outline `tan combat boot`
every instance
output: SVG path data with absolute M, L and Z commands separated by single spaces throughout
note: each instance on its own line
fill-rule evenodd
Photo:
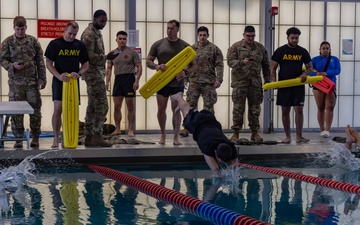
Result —
M 251 139 L 252 141 L 261 142 L 263 141 L 263 138 L 259 135 L 257 130 L 253 130 L 252 132 Z
M 91 144 L 92 146 L 107 147 L 112 147 L 110 146 L 114 145 L 109 142 L 105 141 L 102 137 L 102 135 L 98 134 L 94 134 L 93 138 L 92 136 Z
M 84 145 L 87 147 L 92 146 L 92 142 L 91 144 L 92 141 L 92 137 L 94 137 L 92 135 L 90 136 L 91 135 L 87 136 L 86 135 Z
M 239 130 L 238 129 L 234 129 L 234 133 L 233 134 L 230 138 L 231 141 L 236 142 L 239 138 Z
M 30 144 L 30 147 L 35 148 L 39 148 L 39 136 L 38 135 L 34 135 Z
M 189 136 L 189 134 L 188 130 L 184 128 L 179 134 L 180 136 L 187 137 Z

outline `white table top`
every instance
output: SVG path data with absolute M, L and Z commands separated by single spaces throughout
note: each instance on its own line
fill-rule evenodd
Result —
M 33 114 L 34 112 L 34 110 L 27 101 L 2 101 L 4 102 L 0 102 L 0 115 L 23 114 Z

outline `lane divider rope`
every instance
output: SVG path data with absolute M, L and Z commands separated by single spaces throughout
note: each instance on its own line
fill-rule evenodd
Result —
M 138 190 L 148 195 L 158 199 L 166 203 L 171 204 L 184 211 L 192 214 L 209 221 L 217 225 L 266 225 L 267 223 L 251 218 L 207 202 L 202 201 L 198 199 L 167 188 L 142 179 L 132 175 L 108 168 L 99 166 L 89 165 L 89 168 L 107 177 L 118 181 L 128 186 Z
M 343 182 L 330 180 L 328 179 L 311 176 L 282 170 L 271 168 L 259 166 L 248 164 L 243 163 L 239 163 L 241 166 L 266 172 L 298 180 L 325 187 L 330 188 L 341 191 L 356 194 L 360 194 L 360 186 L 352 184 L 345 183 Z

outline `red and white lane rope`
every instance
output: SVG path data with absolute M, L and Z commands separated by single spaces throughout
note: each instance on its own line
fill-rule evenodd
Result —
M 243 163 L 239 163 L 239 165 L 245 167 L 254 169 L 274 174 L 306 182 L 325 187 L 330 188 L 341 191 L 356 194 L 360 194 L 360 186 L 337 181 L 335 181 L 323 178 L 315 177 L 308 175 L 301 174 L 282 170 L 271 168 L 259 166 L 248 164 Z

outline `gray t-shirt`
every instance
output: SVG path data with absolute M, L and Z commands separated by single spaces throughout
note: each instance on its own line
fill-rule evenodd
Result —
M 163 38 L 163 39 L 156 41 L 151 47 L 150 51 L 148 55 L 149 55 L 157 59 L 159 65 L 160 64 L 165 64 L 176 55 L 189 45 L 188 43 L 180 39 L 174 42 L 169 41 L 168 38 Z M 166 85 L 166 87 L 183 87 L 184 85 L 184 80 L 178 81 L 174 78 L 173 80 Z
M 133 74 L 134 72 L 134 68 L 137 66 L 135 65 L 141 62 L 141 60 L 138 53 L 134 50 L 128 47 L 126 47 L 123 51 L 119 53 L 119 54 L 115 59 L 111 60 L 107 60 L 107 63 L 112 64 L 114 67 L 114 73 L 115 75 L 124 74 Z M 115 49 L 114 52 L 118 52 L 118 49 Z

